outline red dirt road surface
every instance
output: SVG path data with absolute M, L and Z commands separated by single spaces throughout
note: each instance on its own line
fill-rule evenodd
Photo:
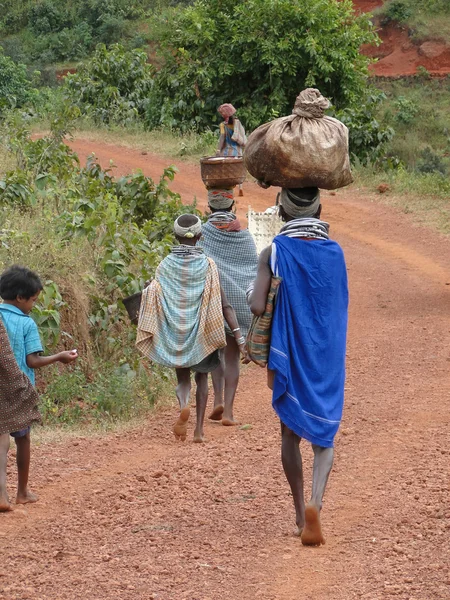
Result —
M 450 449 L 450 266 L 450 241 L 412 223 L 409 218 L 356 192 L 340 191 L 336 196 L 324 195 L 324 218 L 330 221 L 332 234 L 343 247 L 347 258 L 351 296 L 345 413 L 336 441 L 336 458 L 324 504 L 322 517 L 326 546 L 306 549 L 293 535 L 295 513 L 280 463 L 280 428 L 272 410 L 264 371 L 253 365 L 244 370 L 236 402 L 236 414 L 245 429 L 206 424 L 206 445 L 192 444 L 193 423 L 186 443 L 177 443 L 169 430 L 176 416 L 176 408 L 161 409 L 134 431 L 89 438 L 82 437 L 33 447 L 31 480 L 40 502 L 0 515 L 0 598 L 7 600 L 256 600 L 444 600 L 450 597 L 450 506 L 449 473 Z M 93 149 L 103 162 L 113 159 L 120 173 L 141 166 L 148 175 L 157 176 L 170 161 L 132 150 L 77 140 L 74 145 L 82 159 Z M 196 167 L 182 164 L 173 186 L 185 199 L 206 197 Z M 274 193 L 246 183 L 240 211 L 249 203 L 260 209 L 271 204 Z M 310 489 L 311 450 L 303 443 L 307 484 Z M 16 474 L 11 456 L 9 477 L 11 495 Z

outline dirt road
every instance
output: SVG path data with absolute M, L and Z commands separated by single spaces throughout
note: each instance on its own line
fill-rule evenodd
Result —
M 332 225 L 332 233 L 346 251 L 351 297 L 345 415 L 336 443 L 336 460 L 323 510 L 323 525 L 328 544 L 320 548 L 305 548 L 292 535 L 294 514 L 279 458 L 279 426 L 272 411 L 263 371 L 251 366 L 244 373 L 236 403 L 236 415 L 248 429 L 206 425 L 207 444 L 177 443 L 169 432 L 176 410 L 161 411 L 132 432 L 90 439 L 82 438 L 33 448 L 32 486 L 40 496 L 39 503 L 0 516 L 0 598 L 10 600 L 152 600 L 356 600 L 444 600 L 450 597 L 450 501 L 449 478 L 450 446 L 450 266 L 450 241 L 418 227 L 402 215 L 354 192 L 324 197 L 324 216 Z M 133 151 L 97 144 L 95 150 L 103 162 L 112 157 L 122 172 L 140 166 L 155 177 L 168 162 Z M 182 164 L 174 188 L 189 196 L 205 197 L 196 169 Z M 258 208 L 270 205 L 274 194 L 246 184 L 240 210 L 249 202 Z M 92 145 L 81 139 L 74 144 L 80 155 L 89 153 Z M 311 451 L 304 443 L 308 481 L 311 473 Z

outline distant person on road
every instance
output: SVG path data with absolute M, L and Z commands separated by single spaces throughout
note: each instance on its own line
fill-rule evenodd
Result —
M 210 189 L 208 193 L 208 204 L 211 214 L 202 230 L 203 235 L 200 244 L 207 256 L 213 259 L 217 266 L 222 287 L 237 316 L 239 334 L 245 338 L 251 325 L 252 315 L 246 300 L 246 290 L 256 277 L 258 261 L 256 246 L 253 237 L 248 229 L 244 229 L 232 211 L 234 204 L 233 190 Z M 221 421 L 223 425 L 235 425 L 233 413 L 234 400 L 239 381 L 240 365 L 240 351 L 235 339 L 236 332 L 226 327 L 226 347 L 221 353 L 221 364 L 211 373 L 214 390 L 214 407 L 209 419 Z
M 35 382 L 35 375 L 34 370 L 56 362 L 69 363 L 77 359 L 77 351 L 64 351 L 51 356 L 41 356 L 43 349 L 37 326 L 29 314 L 37 300 L 43 287 L 37 274 L 24 267 L 14 265 L 5 271 L 0 278 L 0 297 L 4 300 L 0 306 L 0 318 L 7 332 L 10 344 L 19 368 L 28 378 L 33 386 Z M 23 504 L 35 502 L 38 498 L 28 488 L 30 460 L 30 424 L 15 430 L 10 430 L 10 434 L 15 440 L 17 451 L 18 485 L 16 504 Z M 9 446 L 9 438 L 7 443 L 3 440 L 7 453 Z
M 157 268 L 154 279 L 143 292 L 138 324 L 136 345 L 143 355 L 160 365 L 175 368 L 178 383 L 176 393 L 180 408 L 180 414 L 173 427 L 175 438 L 185 441 L 187 433 L 187 423 L 190 415 L 189 402 L 191 386 L 191 371 L 195 373 L 196 389 L 196 405 L 197 421 L 194 433 L 194 442 L 204 442 L 204 418 L 208 395 L 208 374 L 216 369 L 220 364 L 219 350 L 226 345 L 224 325 L 224 317 L 232 332 L 239 350 L 244 354 L 244 339 L 240 332 L 235 313 L 222 290 L 216 265 L 197 244 L 202 234 L 202 223 L 196 215 L 184 214 L 174 222 L 174 233 L 179 243 Z
M 268 366 L 269 386 L 273 391 L 272 405 L 281 421 L 282 439 L 282 464 L 292 492 L 296 514 L 297 533 L 305 545 L 319 545 L 325 543 L 322 533 L 320 515 L 324 493 L 333 462 L 333 448 L 334 438 L 339 426 L 343 410 L 348 297 L 346 266 L 342 250 L 337 243 L 329 239 L 329 224 L 320 220 L 321 209 L 319 190 L 315 188 L 281 189 L 279 214 L 286 223 L 273 241 L 260 255 L 257 278 L 249 302 L 254 315 L 263 314 L 273 274 L 282 278 L 275 304 L 272 323 L 270 354 Z M 313 478 L 311 500 L 305 507 L 302 462 L 299 444 L 302 437 L 312 443 L 314 454 Z
M 220 156 L 229 157 L 241 157 L 243 154 L 243 150 L 247 141 L 245 130 L 239 119 L 235 116 L 236 110 L 232 104 L 227 103 L 219 106 L 218 111 L 224 120 L 220 125 L 220 135 L 216 154 Z M 239 196 L 243 196 L 242 183 L 239 187 Z

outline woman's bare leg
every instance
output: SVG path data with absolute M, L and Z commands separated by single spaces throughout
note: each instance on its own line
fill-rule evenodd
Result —
M 219 421 L 221 420 L 224 408 L 224 400 L 223 402 L 225 380 L 224 361 L 223 351 L 220 351 L 220 364 L 211 374 L 214 393 L 214 407 L 208 418 L 211 420 Z
M 224 350 L 225 379 L 224 402 L 224 409 L 222 419 L 222 424 L 227 426 L 238 424 L 234 421 L 233 414 L 233 408 L 235 396 L 239 382 L 240 366 L 240 355 L 239 348 L 234 338 L 228 335 L 227 336 L 227 345 Z
M 202 443 L 204 440 L 204 434 L 203 427 L 208 395 L 208 373 L 195 373 L 196 389 L 196 407 L 197 421 L 194 436 L 194 442 Z
M 321 528 L 320 519 L 320 511 L 322 507 L 323 498 L 330 473 L 332 468 L 334 455 L 334 449 L 321 447 L 313 444 L 314 455 L 312 493 L 311 499 L 306 508 L 305 515 L 305 526 L 302 536 L 302 543 L 306 545 L 319 545 L 325 543 Z
M 191 386 L 190 369 L 188 368 L 181 368 L 176 370 L 178 384 L 176 388 L 176 393 L 180 408 L 180 414 L 176 422 L 173 427 L 173 432 L 176 438 L 185 441 L 187 433 L 187 424 L 190 414 L 190 410 L 188 406 L 190 395 Z
M 283 468 L 290 487 L 293 498 L 296 515 L 297 532 L 300 536 L 304 527 L 305 519 L 304 484 L 303 475 L 302 458 L 299 446 L 300 438 L 290 429 L 281 423 L 282 437 L 282 442 L 281 455 Z
M 4 512 L 12 510 L 9 500 L 6 487 L 7 463 L 7 456 L 9 448 L 10 443 L 9 434 L 1 434 L 0 437 L 0 512 Z

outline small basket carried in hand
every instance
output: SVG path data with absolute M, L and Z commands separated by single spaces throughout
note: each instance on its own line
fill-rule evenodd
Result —
M 126 309 L 131 321 L 135 325 L 137 325 L 138 321 L 140 306 L 141 304 L 142 292 L 139 292 L 123 299 L 121 299 Z
M 219 189 L 222 188 L 227 189 L 243 183 L 246 177 L 246 171 L 243 159 L 242 157 L 222 157 L 205 157 L 200 160 L 201 170 L 201 175 L 203 182 L 207 189 L 215 188 Z

